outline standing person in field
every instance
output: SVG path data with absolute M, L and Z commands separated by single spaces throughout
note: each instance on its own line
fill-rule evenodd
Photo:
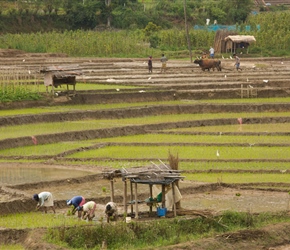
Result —
M 210 58 L 213 59 L 214 59 L 214 48 L 212 47 L 211 46 L 209 50 L 210 54 Z
M 108 202 L 106 205 L 105 210 L 105 212 L 107 219 L 108 224 L 110 220 L 111 217 L 111 219 L 116 221 L 118 216 L 118 213 L 117 204 L 113 202 Z
M 235 66 L 238 72 L 238 70 L 242 71 L 242 69 L 240 67 L 240 58 L 235 54 L 233 54 L 234 59 L 235 57 L 235 62 L 234 66 Z
M 80 196 L 75 196 L 69 200 L 67 200 L 67 204 L 68 206 L 72 206 L 72 209 L 71 214 L 74 215 L 77 210 L 77 207 L 84 205 L 85 203 L 86 202 L 84 197 Z
M 92 220 L 95 216 L 95 212 L 97 204 L 93 201 L 90 201 L 86 203 L 82 206 L 78 206 L 77 210 L 81 212 L 77 214 L 79 218 L 83 217 L 81 218 L 85 220 L 88 218 L 89 221 L 93 221 Z
M 150 56 L 148 60 L 148 67 L 149 73 L 152 73 L 153 66 L 152 63 L 152 56 Z
M 44 207 L 44 210 L 46 214 L 47 212 L 47 207 L 51 207 L 54 213 L 55 213 L 54 202 L 52 194 L 49 192 L 41 192 L 41 193 L 33 195 L 33 199 L 38 202 L 37 207 L 36 205 L 36 210 L 38 210 L 42 207 Z
M 161 73 L 164 72 L 166 72 L 166 67 L 167 67 L 166 63 L 168 60 L 164 54 L 162 54 L 162 56 L 160 60 L 162 64 L 161 69 Z

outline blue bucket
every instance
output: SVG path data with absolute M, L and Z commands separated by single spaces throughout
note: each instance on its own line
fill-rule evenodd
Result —
M 158 206 L 157 211 L 157 215 L 160 217 L 165 216 L 167 212 L 167 208 L 159 208 Z

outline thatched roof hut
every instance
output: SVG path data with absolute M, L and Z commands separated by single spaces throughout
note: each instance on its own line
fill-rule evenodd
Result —
M 239 48 L 243 50 L 246 50 L 248 54 L 248 46 L 252 43 L 256 42 L 256 40 L 254 36 L 246 35 L 230 35 L 225 38 L 226 52 L 236 53 L 236 50 Z
M 216 53 L 234 53 L 238 52 L 236 50 L 240 48 L 246 50 L 248 54 L 248 46 L 252 43 L 256 41 L 255 37 L 253 36 L 243 35 L 239 35 L 235 32 L 230 31 L 226 30 L 220 30 L 216 32 L 216 34 L 214 44 L 214 48 Z

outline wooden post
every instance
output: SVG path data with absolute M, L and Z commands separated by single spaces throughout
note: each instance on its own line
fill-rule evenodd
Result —
M 135 183 L 135 219 L 138 219 L 139 218 L 138 213 L 138 202 L 137 187 L 137 183 Z
M 162 208 L 165 208 L 165 186 L 166 185 L 162 184 Z
M 176 208 L 175 193 L 175 186 L 173 181 L 172 183 L 172 189 L 173 201 L 173 205 L 174 217 L 176 217 L 177 213 L 176 212 Z
M 149 184 L 150 193 L 150 197 L 151 199 L 153 195 L 152 188 L 152 184 Z M 152 205 L 150 202 L 150 210 L 149 211 L 151 215 L 152 212 Z
M 131 180 L 130 181 L 130 194 L 131 208 L 131 216 L 133 213 L 133 203 L 132 205 L 133 197 L 133 184 Z
M 124 216 L 127 217 L 127 207 L 128 209 L 127 202 L 127 179 L 125 179 L 124 182 L 124 195 L 123 199 L 124 211 Z
M 112 179 L 110 180 L 111 192 L 111 201 L 114 202 L 114 179 Z

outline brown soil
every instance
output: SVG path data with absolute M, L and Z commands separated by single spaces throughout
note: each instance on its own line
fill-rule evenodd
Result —
M 39 102 L 2 103 L 0 108 L 11 109 L 21 107 L 82 103 L 99 103 L 131 101 L 131 102 L 142 101 L 186 99 L 185 105 L 138 108 L 123 110 L 72 112 L 64 114 L 53 114 L 10 117 L 0 118 L 0 127 L 18 124 L 86 119 L 92 117 L 113 118 L 140 117 L 148 115 L 187 113 L 228 112 L 240 110 L 240 112 L 289 111 L 289 105 L 283 104 L 244 105 L 240 104 L 223 105 L 197 104 L 196 100 L 204 98 L 230 98 L 234 95 L 239 96 L 241 83 L 247 85 L 249 78 L 251 84 L 260 88 L 259 93 L 260 97 L 283 96 L 289 96 L 288 81 L 288 75 L 284 75 L 284 71 L 289 67 L 290 62 L 282 58 L 262 59 L 242 59 L 244 70 L 242 74 L 232 71 L 231 62 L 223 61 L 223 72 L 203 72 L 198 68 L 188 63 L 171 60 L 167 74 L 159 74 L 149 75 L 144 66 L 144 60 L 136 59 L 89 59 L 85 58 L 69 59 L 63 55 L 54 55 L 54 63 L 62 64 L 73 63 L 80 63 L 84 69 L 88 83 L 105 83 L 109 79 L 114 79 L 117 85 L 127 84 L 134 77 L 134 85 L 139 85 L 141 90 L 146 88 L 146 93 L 140 97 L 140 91 L 124 90 L 113 93 L 109 92 L 95 93 L 78 92 L 76 96 L 62 97 Z M 277 188 L 278 184 L 272 183 L 265 184 L 264 188 L 260 183 L 253 183 L 246 185 L 228 185 L 221 183 L 212 184 L 186 181 L 180 183 L 182 197 L 182 209 L 178 211 L 178 215 L 195 216 L 207 216 L 211 217 L 225 210 L 230 210 L 254 213 L 265 212 L 277 212 L 289 210 L 289 187 Z M 41 163 L 25 164 L 27 168 L 37 167 L 41 168 L 50 167 L 71 170 L 81 169 L 92 173 L 82 178 L 66 178 L 54 181 L 1 186 L 0 214 L 6 214 L 33 211 L 36 205 L 31 202 L 32 194 L 48 189 L 55 194 L 57 213 L 63 213 L 67 208 L 65 201 L 66 194 L 74 190 L 83 190 L 87 198 L 94 200 L 101 206 L 96 215 L 101 216 L 104 204 L 110 199 L 109 194 L 100 191 L 104 187 L 110 188 L 109 183 L 102 179 L 102 171 L 108 171 L 108 167 L 79 165 L 65 166 L 60 164 L 61 157 L 73 152 L 65 152 L 65 154 L 47 158 L 39 157 L 48 163 Z M 191 242 L 159 249 L 252 249 L 270 249 L 274 250 L 287 249 L 287 245 L 290 241 L 289 231 L 290 224 L 284 223 L 262 228 L 258 230 L 247 230 L 219 235 L 208 239 Z M 111 136 L 146 133 L 164 128 L 183 127 L 237 123 L 230 119 L 217 119 L 213 121 L 182 122 L 171 124 L 160 124 L 88 131 L 38 136 L 38 144 L 61 141 L 78 140 L 88 138 L 102 138 Z M 0 244 L 7 244 L 21 243 L 28 249 L 64 249 L 41 241 L 45 229 L 30 230 L 26 229 L 21 230 L 7 229 L 1 228 L 0 233 Z M 18 58 L 25 58 L 25 64 L 29 67 L 39 67 L 38 57 L 42 64 L 52 64 L 49 60 L 52 55 L 31 55 L 16 51 L 0 51 L 1 57 L 7 57 L 6 63 L 13 65 Z M 25 137 L 0 141 L 0 149 L 17 147 L 32 144 L 31 138 Z M 289 122 L 289 117 L 249 118 L 244 120 L 245 123 L 272 123 Z M 115 193 L 117 202 L 122 205 L 122 181 L 117 179 Z M 24 165 L 20 163 L 0 163 L 0 168 L 8 165 L 16 167 Z M 148 198 L 148 190 L 142 189 L 140 199 Z M 148 208 L 141 205 L 145 220 Z M 266 83 L 262 82 L 265 78 L 272 79 Z M 264 66 L 253 68 L 256 63 Z M 93 185 L 94 193 L 89 193 Z M 169 211 L 168 218 L 173 215 Z M 154 80 L 148 80 L 150 75 Z M 158 61 L 152 63 L 157 65 Z

